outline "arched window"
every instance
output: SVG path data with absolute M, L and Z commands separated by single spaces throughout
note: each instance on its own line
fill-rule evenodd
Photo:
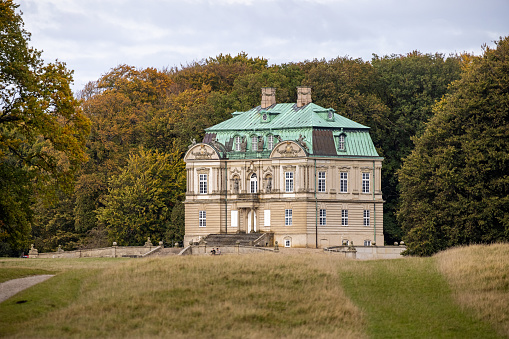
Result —
M 250 193 L 257 193 L 258 189 L 257 175 L 254 172 L 251 176 L 250 181 Z

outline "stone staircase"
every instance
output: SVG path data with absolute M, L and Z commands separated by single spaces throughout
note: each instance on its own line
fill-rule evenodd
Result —
M 250 233 L 246 234 L 210 234 L 203 240 L 207 242 L 207 246 L 217 246 L 219 247 L 224 246 L 234 246 L 238 243 L 242 246 L 265 246 L 266 242 L 264 240 L 268 234 L 262 233 Z

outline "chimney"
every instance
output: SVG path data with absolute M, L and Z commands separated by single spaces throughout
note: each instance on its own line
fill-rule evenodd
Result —
M 311 95 L 311 87 L 303 86 L 298 86 L 297 89 L 297 107 L 302 107 L 312 102 Z
M 262 89 L 262 93 L 261 108 L 264 109 L 276 104 L 275 92 L 275 88 L 271 87 L 263 87 Z

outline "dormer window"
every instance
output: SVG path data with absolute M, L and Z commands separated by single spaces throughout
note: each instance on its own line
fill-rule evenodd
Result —
M 241 141 L 242 141 L 240 136 L 235 136 L 234 141 L 234 150 L 238 152 L 239 151 L 241 151 Z
M 252 151 L 257 151 L 258 149 L 258 136 L 255 135 L 251 137 Z
M 334 119 L 334 115 L 333 111 L 329 110 L 327 117 L 328 120 L 332 120 Z
M 269 136 L 268 134 L 267 141 L 267 148 L 268 150 L 272 150 L 274 146 L 274 135 L 270 134 Z
M 345 134 L 340 134 L 338 138 L 338 150 L 343 151 L 345 151 L 346 147 L 345 149 Z
M 267 113 L 263 113 L 262 116 L 262 120 L 263 122 L 267 122 L 269 119 L 269 117 Z

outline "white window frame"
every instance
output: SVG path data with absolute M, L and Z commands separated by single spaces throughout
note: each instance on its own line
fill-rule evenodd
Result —
M 293 210 L 291 209 L 285 209 L 285 226 L 292 226 L 293 222 Z
M 290 248 L 291 246 L 291 240 L 289 239 L 284 239 L 284 247 Z
M 326 224 L 326 209 L 320 209 L 319 214 L 319 225 L 321 226 L 325 226 Z
M 234 141 L 234 147 L 236 152 L 241 151 L 241 146 L 242 138 L 239 136 L 235 136 Z
M 285 172 L 285 192 L 294 192 L 294 172 L 290 171 L 291 172 Z
M 341 150 L 345 150 L 345 136 L 344 134 L 340 134 L 339 136 L 338 143 L 338 149 Z
M 207 194 L 208 192 L 208 174 L 199 174 L 199 194 Z
M 371 246 L 371 240 L 364 240 L 364 246 Z
M 344 209 L 342 210 L 341 211 L 341 225 L 344 226 L 348 226 L 348 210 Z
M 199 227 L 206 227 L 206 211 L 204 211 L 200 210 L 199 213 Z
M 258 149 L 258 136 L 255 135 L 251 137 L 251 145 L 252 143 L 251 147 L 252 151 L 257 151 Z
M 370 173 L 362 173 L 362 193 L 370 193 Z
M 348 172 L 340 172 L 340 193 L 348 193 Z
M 250 178 L 250 193 L 258 193 L 258 184 L 257 177 L 256 173 L 253 173 Z
M 274 147 L 274 135 L 270 134 L 269 136 L 268 134 L 267 141 L 267 148 L 268 150 L 272 150 Z
M 326 173 L 325 171 L 322 171 L 318 172 L 318 192 L 326 192 Z
M 364 210 L 363 213 L 363 226 L 370 226 L 370 210 Z

